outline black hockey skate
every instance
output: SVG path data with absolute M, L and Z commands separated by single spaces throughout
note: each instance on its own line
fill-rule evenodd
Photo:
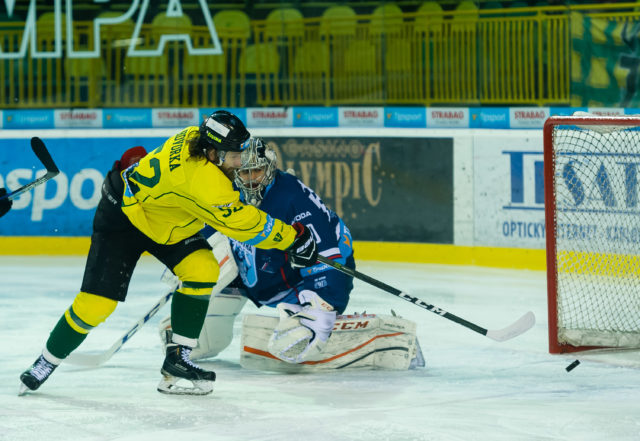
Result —
M 166 356 L 161 370 L 162 378 L 157 388 L 158 392 L 169 394 L 192 395 L 205 395 L 213 392 L 213 385 L 216 378 L 215 372 L 205 370 L 190 360 L 191 347 L 174 344 L 167 345 Z M 191 383 L 193 387 L 182 386 L 177 384 L 180 380 L 185 380 Z
M 47 379 L 55 369 L 57 365 L 51 363 L 45 359 L 43 355 L 40 355 L 34 363 L 29 369 L 22 373 L 20 377 L 21 383 L 18 395 L 23 395 L 30 390 L 31 391 L 37 390 Z

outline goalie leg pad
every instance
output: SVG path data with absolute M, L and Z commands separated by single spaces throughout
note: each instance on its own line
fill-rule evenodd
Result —
M 227 289 L 217 293 L 211 298 L 208 308 L 206 317 L 195 347 L 193 349 L 190 355 L 190 360 L 197 360 L 214 357 L 223 350 L 231 343 L 233 336 L 233 326 L 236 318 L 248 299 L 237 289 Z M 172 340 L 171 317 L 167 316 L 159 323 L 159 331 L 162 344 L 162 350 L 165 351 L 166 347 Z
M 246 315 L 243 321 L 240 363 L 242 367 L 249 369 L 294 373 L 301 372 L 311 372 L 338 369 L 370 369 L 405 370 L 415 367 L 424 366 L 424 359 L 417 343 L 415 323 L 397 316 L 366 314 L 337 316 L 332 333 L 322 351 L 320 358 L 296 364 L 284 362 L 269 352 L 268 344 L 274 329 L 279 323 L 279 318 L 260 315 Z
M 233 336 L 233 326 L 236 318 L 244 306 L 247 300 L 237 289 L 226 289 L 212 297 L 204 324 L 198 339 L 198 344 L 193 349 L 191 355 L 191 360 L 210 358 L 215 356 L 227 347 L 231 343 Z

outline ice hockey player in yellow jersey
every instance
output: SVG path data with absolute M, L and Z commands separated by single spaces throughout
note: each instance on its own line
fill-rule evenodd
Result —
M 135 162 L 131 148 L 115 165 L 103 182 L 101 199 L 96 210 L 90 247 L 80 292 L 52 330 L 41 355 L 21 376 L 20 395 L 38 389 L 64 359 L 81 344 L 91 330 L 105 320 L 126 297 L 130 279 L 140 255 L 147 251 L 171 269 L 181 282 L 172 298 L 171 309 L 173 340 L 167 347 L 158 390 L 163 393 L 204 395 L 212 392 L 215 373 L 201 368 L 190 360 L 189 355 L 196 343 L 205 317 L 211 292 L 218 278 L 219 267 L 208 243 L 200 232 L 206 222 L 227 236 L 261 248 L 275 248 L 287 251 L 292 267 L 307 267 L 317 263 L 317 246 L 310 231 L 301 224 L 288 225 L 253 206 L 243 204 L 229 179 L 234 169 L 241 165 L 241 152 L 248 144 L 249 134 L 241 120 L 229 112 L 220 110 L 213 113 L 199 126 L 187 127 Z M 183 386 L 181 379 L 191 383 L 191 387 Z

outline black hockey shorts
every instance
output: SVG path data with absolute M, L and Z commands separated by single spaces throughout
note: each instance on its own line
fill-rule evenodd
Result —
M 132 275 L 138 260 L 143 252 L 147 251 L 168 267 L 172 269 L 188 255 L 200 249 L 212 249 L 203 235 L 199 233 L 172 245 L 162 245 L 153 241 L 133 226 L 121 210 L 118 195 L 119 188 L 111 189 L 109 179 L 114 177 L 110 173 L 105 180 L 103 187 L 103 194 L 95 214 L 93 232 L 81 287 L 81 291 L 119 301 L 125 300 Z M 113 182 L 117 187 L 118 181 L 113 178 Z
M 169 268 L 172 269 L 188 255 L 200 249 L 212 249 L 202 234 L 198 234 L 171 245 L 161 245 L 154 242 L 132 226 L 131 231 L 112 233 L 92 233 L 91 244 L 82 281 L 81 291 L 120 301 L 125 300 L 132 275 L 138 260 L 143 252 L 147 251 L 154 256 Z

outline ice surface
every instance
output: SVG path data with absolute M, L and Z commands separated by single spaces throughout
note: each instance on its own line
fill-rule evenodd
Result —
M 38 392 L 18 398 L 18 375 L 36 359 L 51 329 L 74 298 L 81 282 L 84 257 L 0 257 L 0 326 L 3 348 L 0 352 L 0 441 L 52 441 L 275 440 L 475 441 L 562 440 L 640 440 L 640 358 L 635 351 L 605 357 L 548 355 L 545 280 L 543 272 L 448 266 L 369 262 L 359 262 L 359 270 L 483 327 L 499 330 L 532 309 L 538 321 L 534 328 L 518 338 L 500 344 L 357 280 L 347 312 L 389 313 L 389 309 L 418 323 L 418 334 L 428 367 L 406 372 L 359 371 L 295 375 L 275 374 L 241 369 L 239 365 L 239 335 L 215 361 L 203 364 L 219 374 L 213 395 L 202 397 L 167 396 L 156 392 L 162 356 L 156 329 L 158 321 L 169 312 L 167 306 L 145 326 L 102 368 L 88 369 L 62 364 Z M 143 258 L 135 272 L 128 298 L 104 324 L 94 330 L 78 351 L 104 350 L 140 318 L 167 288 L 159 279 L 163 267 L 151 258 Z M 563 369 L 577 357 L 583 362 L 569 374 Z M 255 313 L 258 309 L 248 304 L 243 313 Z

